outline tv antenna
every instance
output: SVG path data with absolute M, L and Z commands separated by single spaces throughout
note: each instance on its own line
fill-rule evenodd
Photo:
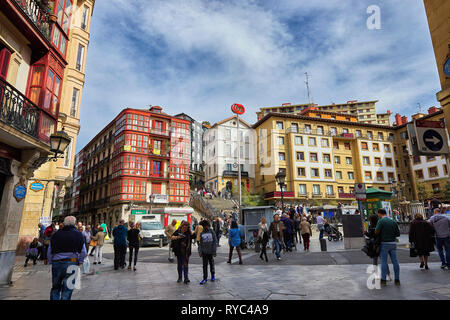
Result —
M 306 79 L 305 83 L 306 83 L 307 90 L 308 100 L 308 105 L 311 105 L 311 97 L 309 83 L 309 77 L 307 72 L 305 72 Z

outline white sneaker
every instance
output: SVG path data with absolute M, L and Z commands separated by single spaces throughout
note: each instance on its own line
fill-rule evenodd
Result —
M 281 257 L 280 257 L 278 258 L 277 259 L 277 260 L 281 260 Z

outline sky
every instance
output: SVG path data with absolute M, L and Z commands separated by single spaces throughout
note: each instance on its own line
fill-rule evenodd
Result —
M 422 0 L 171 0 L 96 0 L 91 22 L 91 37 L 86 59 L 86 80 L 81 103 L 81 129 L 77 145 L 78 152 L 124 108 L 146 108 L 150 105 L 160 105 L 167 114 L 187 113 L 198 121 L 208 121 L 212 124 L 232 115 L 230 107 L 233 103 L 244 104 L 246 111 L 243 119 L 252 124 L 256 122 L 256 112 L 261 107 L 278 106 L 284 103 L 298 104 L 309 103 L 305 81 L 305 71 L 308 75 L 312 101 L 320 105 L 344 103 L 350 100 L 366 101 L 377 100 L 377 112 L 389 111 L 409 116 L 419 111 L 426 112 L 430 106 L 440 106 L 435 97 L 440 85 L 424 7 Z M 371 4 L 380 7 L 380 29 L 369 29 L 366 22 L 374 12 L 366 13 Z

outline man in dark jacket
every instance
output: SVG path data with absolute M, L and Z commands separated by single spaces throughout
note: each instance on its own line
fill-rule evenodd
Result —
M 50 294 L 50 300 L 70 300 L 74 286 L 74 276 L 78 270 L 78 266 L 82 265 L 87 255 L 84 236 L 76 229 L 75 224 L 76 220 L 74 216 L 69 216 L 64 219 L 64 227 L 53 234 L 49 243 L 47 255 L 48 261 L 52 266 L 52 288 Z
M 292 251 L 292 247 L 293 243 L 292 241 L 294 229 L 294 224 L 287 214 L 286 214 L 279 220 L 281 220 L 285 227 L 285 228 L 283 232 L 284 243 L 286 247 L 286 251 Z
M 126 264 L 125 260 L 127 248 L 127 228 L 124 226 L 125 222 L 123 219 L 121 219 L 118 226 L 113 229 L 113 233 L 114 241 L 113 243 L 114 247 L 114 270 L 118 270 L 119 267 L 123 269 L 125 268 Z
M 200 223 L 203 228 L 203 232 L 201 233 L 199 245 L 199 253 L 203 260 L 203 280 L 199 283 L 202 285 L 206 283 L 208 274 L 207 267 L 208 269 L 208 262 L 210 266 L 211 277 L 211 281 L 215 281 L 215 274 L 214 257 L 216 256 L 217 244 L 217 239 L 214 231 L 210 228 L 210 224 L 208 220 L 204 220 Z
M 221 223 L 219 218 L 218 217 L 214 220 L 213 225 L 213 229 L 216 236 L 217 242 L 217 244 L 220 248 L 220 240 L 222 233 Z
M 274 220 L 270 225 L 269 229 L 269 233 L 273 240 L 275 247 L 277 260 L 281 260 L 280 254 L 281 246 L 281 242 L 283 239 L 283 235 L 284 225 L 282 221 L 280 221 L 278 213 L 274 215 Z

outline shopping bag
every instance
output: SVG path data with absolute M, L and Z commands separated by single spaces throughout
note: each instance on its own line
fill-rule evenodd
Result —
M 76 273 L 76 276 L 74 285 L 74 289 L 81 290 L 81 267 L 78 267 L 78 269 Z
M 105 241 L 106 240 L 110 240 L 108 233 L 106 233 Z
M 86 257 L 84 261 L 82 266 L 83 268 L 83 274 L 87 274 L 89 272 L 90 266 L 90 262 L 88 257 Z
M 418 255 L 417 251 L 415 247 L 414 243 L 410 243 L 410 257 L 417 257 Z

